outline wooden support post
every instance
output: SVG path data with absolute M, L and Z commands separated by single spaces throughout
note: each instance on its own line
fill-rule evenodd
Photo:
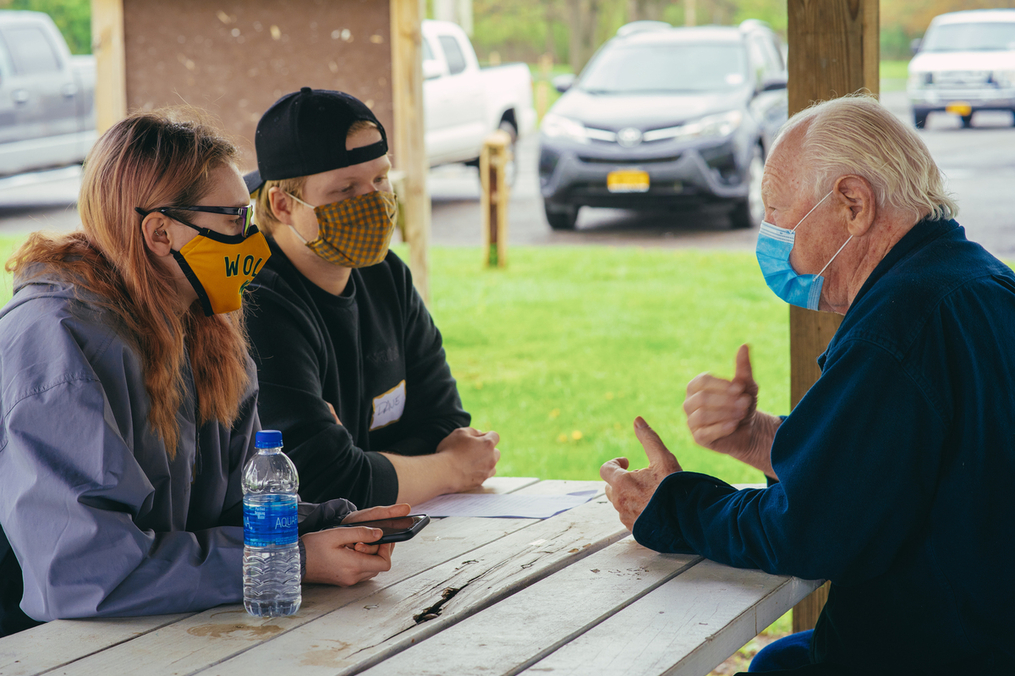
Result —
M 410 250 L 410 266 L 416 288 L 424 300 L 429 302 L 429 258 L 431 205 L 426 183 L 428 164 L 424 143 L 425 126 L 423 116 L 421 30 L 421 22 L 425 16 L 423 0 L 390 0 L 390 18 L 392 50 L 392 98 L 394 118 L 394 156 L 396 167 L 404 173 L 402 184 L 405 192 L 400 196 L 404 209 L 405 234 Z
M 843 96 L 865 88 L 875 95 L 879 90 L 879 0 L 787 0 L 789 57 L 788 70 L 789 111 L 791 115 L 815 102 Z M 791 402 L 794 407 L 820 375 L 815 359 L 825 349 L 841 320 L 840 316 L 790 307 Z M 793 632 L 812 628 L 827 597 L 827 584 L 795 607 L 793 613 Z
M 542 120 L 548 108 L 550 77 L 552 71 L 553 57 L 551 53 L 544 53 L 539 60 L 539 78 L 536 84 L 535 101 L 535 106 L 538 120 Z
M 91 0 L 93 48 L 96 63 L 95 101 L 97 130 L 100 135 L 111 126 L 124 117 L 127 112 L 126 95 L 126 77 L 124 31 L 124 16 L 122 0 Z
M 485 265 L 489 267 L 505 267 L 507 262 L 508 208 L 510 194 L 507 179 L 507 165 L 511 158 L 511 137 L 503 130 L 498 130 L 489 135 L 484 143 L 480 158 L 481 190 L 481 204 Z

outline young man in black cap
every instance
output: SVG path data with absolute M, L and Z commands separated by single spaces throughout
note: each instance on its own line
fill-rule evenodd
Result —
M 397 207 L 388 178 L 387 139 L 382 125 L 364 104 L 346 93 L 305 88 L 280 98 L 261 118 L 254 138 L 259 170 L 244 177 L 256 203 L 256 221 L 268 237 L 273 255 L 250 287 L 247 324 L 260 383 L 259 410 L 262 425 L 282 431 L 286 450 L 299 469 L 301 498 L 311 501 L 344 497 L 363 507 L 401 502 L 418 503 L 440 494 L 474 488 L 493 474 L 499 456 L 497 432 L 482 433 L 470 427 L 444 354 L 441 336 L 412 283 L 408 267 L 388 248 Z

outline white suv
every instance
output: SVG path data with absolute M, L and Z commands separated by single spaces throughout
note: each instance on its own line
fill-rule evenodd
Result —
M 1015 110 L 1015 9 L 963 11 L 939 15 L 933 19 L 909 65 L 908 95 L 912 106 L 915 126 L 922 129 L 929 113 L 939 111 L 959 114 L 964 127 L 970 126 L 972 114 L 979 110 Z

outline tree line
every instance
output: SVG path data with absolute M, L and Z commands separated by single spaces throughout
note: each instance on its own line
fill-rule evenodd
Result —
M 472 39 L 481 60 L 508 60 L 535 63 L 544 55 L 551 55 L 555 63 L 569 65 L 576 73 L 603 43 L 623 24 L 637 20 L 660 20 L 677 26 L 710 24 L 735 25 L 748 18 L 764 20 L 785 37 L 787 20 L 786 0 L 473 0 L 474 33 Z M 880 0 L 881 59 L 909 59 L 911 40 L 922 36 L 932 17 L 942 13 L 964 9 L 989 8 L 1015 8 L 1015 0 Z M 0 8 L 41 11 L 50 14 L 75 54 L 91 53 L 90 0 L 0 0 Z
M 63 35 L 70 49 L 73 54 L 91 54 L 91 13 L 90 0 L 0 0 L 0 9 L 37 11 L 49 14 Z
M 636 20 L 661 20 L 676 26 L 710 24 L 735 25 L 748 18 L 761 19 L 785 37 L 787 26 L 787 0 L 473 0 L 474 31 L 473 42 L 481 59 L 487 59 L 495 52 L 500 60 L 535 62 L 544 54 L 550 54 L 557 64 L 569 64 L 576 73 L 601 44 L 613 36 L 621 25 Z M 880 0 L 881 40 L 881 59 L 906 60 L 911 57 L 910 46 L 912 40 L 922 36 L 931 19 L 938 14 L 967 9 L 994 8 L 1015 8 L 1015 0 Z

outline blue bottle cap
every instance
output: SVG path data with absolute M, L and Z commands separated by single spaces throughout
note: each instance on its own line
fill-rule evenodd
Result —
M 275 430 L 262 430 L 255 433 L 255 448 L 278 448 L 282 447 L 282 432 Z

